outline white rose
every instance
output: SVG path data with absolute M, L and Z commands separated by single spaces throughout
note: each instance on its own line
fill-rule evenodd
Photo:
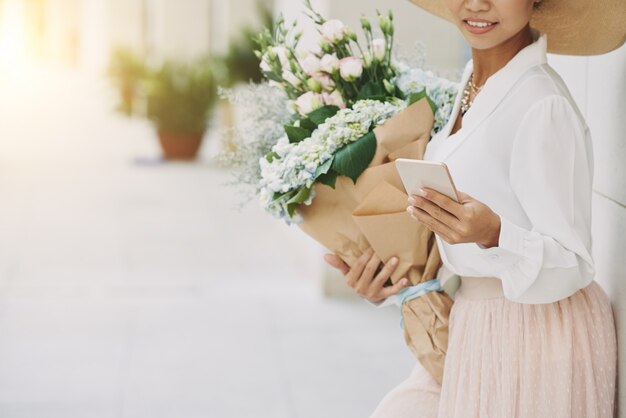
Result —
M 296 100 L 295 104 L 297 109 L 300 114 L 304 116 L 323 105 L 323 100 L 321 95 L 316 93 L 311 92 L 307 92 L 302 95 Z
M 386 44 L 385 40 L 381 38 L 377 38 L 372 41 L 372 45 L 374 53 L 374 57 L 378 60 L 380 61 L 385 57 L 386 49 Z
M 342 109 L 346 107 L 346 105 L 343 98 L 340 93 L 336 90 L 331 93 L 325 93 L 327 92 L 322 93 L 324 102 L 327 105 L 333 105 L 338 107 Z
M 336 54 L 326 54 L 321 58 L 320 63 L 320 69 L 325 72 L 331 74 L 335 72 L 339 69 L 339 61 Z
M 346 26 L 339 20 L 329 20 L 322 25 L 321 32 L 323 36 L 327 40 L 332 43 L 336 43 L 344 38 L 346 31 Z
M 293 86 L 297 88 L 298 87 L 302 84 L 302 81 L 292 73 L 288 70 L 284 70 L 282 74 L 282 78 L 286 81 Z
M 354 57 L 347 57 L 340 60 L 339 65 L 340 74 L 343 79 L 347 81 L 353 81 L 357 79 L 362 75 L 363 69 L 363 65 L 362 61 L 358 58 Z
M 308 54 L 305 58 L 301 60 L 301 65 L 305 72 L 310 75 L 319 71 L 320 71 L 320 59 L 316 57 L 316 56 L 312 54 Z

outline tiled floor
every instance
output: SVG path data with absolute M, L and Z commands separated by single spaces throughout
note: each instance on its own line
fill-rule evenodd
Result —
M 88 76 L 58 72 L 0 76 L 0 313 L 0 418 L 366 418 L 386 392 L 408 375 L 414 360 L 403 344 L 397 308 L 375 309 L 358 299 L 323 299 L 318 281 L 322 250 L 295 228 L 290 229 L 262 213 L 253 204 L 236 211 L 238 197 L 226 186 L 227 173 L 211 164 L 212 145 L 208 143 L 198 164 L 151 164 L 158 151 L 147 123 L 123 119 L 112 113 L 112 95 L 106 84 Z

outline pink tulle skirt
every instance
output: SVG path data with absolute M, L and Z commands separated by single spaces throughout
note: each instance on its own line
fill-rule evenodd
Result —
M 449 346 L 445 366 L 443 383 L 441 387 L 431 378 L 421 366 L 417 365 L 408 379 L 393 390 L 382 401 L 371 418 L 419 418 L 424 417 L 455 418 L 613 418 L 614 412 L 617 358 L 616 336 L 613 315 L 608 297 L 595 281 L 568 298 L 555 303 L 536 305 L 515 303 L 503 297 L 499 280 L 488 278 L 464 278 L 451 313 Z

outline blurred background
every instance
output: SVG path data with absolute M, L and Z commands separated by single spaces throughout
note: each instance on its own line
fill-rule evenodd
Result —
M 281 12 L 289 19 L 302 19 L 303 4 L 292 0 L 0 0 L 0 418 L 88 418 L 93 417 L 204 418 L 363 418 L 370 414 L 383 396 L 409 374 L 415 360 L 404 345 L 397 307 L 376 309 L 354 295 L 322 262 L 324 250 L 301 232 L 265 215 L 255 202 L 240 206 L 245 197 L 229 186 L 229 170 L 215 162 L 229 133 L 238 123 L 238 109 L 217 95 L 217 86 L 235 89 L 260 77 L 250 38 Z M 626 245 L 626 128 L 626 48 L 599 57 L 549 57 L 572 90 L 593 131 L 596 166 L 594 193 L 594 247 L 599 281 L 612 298 L 622 342 L 626 331 L 626 264 L 622 253 Z M 452 79 L 457 78 L 470 53 L 454 27 L 421 11 L 405 0 L 317 0 L 312 2 L 321 13 L 358 29 L 361 15 L 375 16 L 376 9 L 394 11 L 399 56 L 425 56 L 427 66 Z M 304 44 L 313 42 L 313 30 L 304 23 Z M 163 155 L 196 158 L 168 162 Z M 625 383 L 619 399 L 626 403 Z

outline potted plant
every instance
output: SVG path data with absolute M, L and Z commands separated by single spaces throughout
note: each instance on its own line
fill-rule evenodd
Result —
M 129 116 L 136 115 L 147 118 L 155 128 L 165 159 L 195 159 L 207 128 L 210 115 L 216 100 L 216 86 L 212 69 L 212 59 L 202 58 L 188 62 L 169 60 L 157 65 L 147 65 L 144 60 L 127 50 L 118 50 L 113 55 L 108 74 L 117 88 L 120 98 L 119 111 Z
M 207 128 L 209 117 L 216 100 L 216 90 L 210 59 L 202 59 L 191 63 L 186 63 L 171 61 L 166 62 L 157 68 L 148 71 L 145 84 L 146 106 L 146 117 L 155 125 L 165 159 L 194 159 L 201 144 L 202 139 Z

